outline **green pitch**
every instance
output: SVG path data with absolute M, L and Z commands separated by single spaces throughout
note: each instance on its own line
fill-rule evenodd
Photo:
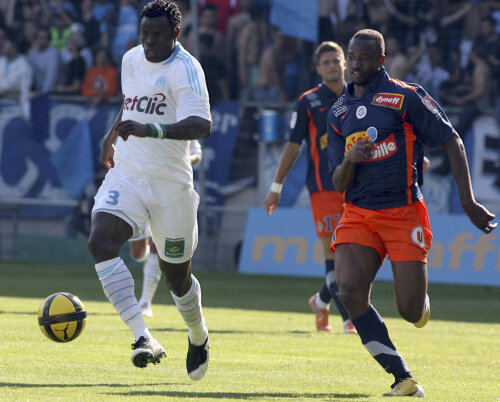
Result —
M 105 298 L 92 266 L 46 264 L 0 261 L 0 400 L 16 401 L 83 400 L 228 400 L 374 401 L 386 400 L 379 395 L 389 390 L 392 380 L 367 353 L 357 336 L 342 335 L 339 315 L 331 314 L 332 333 L 316 333 L 314 319 L 307 304 L 308 297 L 320 287 L 321 281 L 317 279 L 211 273 L 198 273 L 203 292 L 204 313 L 210 330 L 211 359 L 209 371 L 201 382 L 192 382 L 184 369 L 187 347 L 187 331 L 171 300 L 165 285 L 161 284 L 153 305 L 154 317 L 145 319 L 151 331 L 166 349 L 167 358 L 159 365 L 137 370 L 130 361 L 131 334 Z M 391 337 L 431 401 L 500 401 L 500 288 L 430 285 L 432 311 L 431 322 L 420 331 L 397 316 L 391 283 L 376 282 L 372 301 L 386 321 Z M 88 310 L 87 326 L 79 338 L 67 344 L 52 343 L 39 331 L 36 314 L 42 299 L 58 290 L 78 294 Z M 136 282 L 136 294 L 140 289 L 143 273 L 136 268 L 133 272 Z

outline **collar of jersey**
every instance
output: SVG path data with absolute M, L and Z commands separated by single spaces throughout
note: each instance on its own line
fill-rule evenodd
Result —
M 167 60 L 163 62 L 163 65 L 167 65 L 172 63 L 175 59 L 180 50 L 181 45 L 178 43 L 175 48 L 172 54 L 171 55 Z
M 378 91 L 383 82 L 388 81 L 389 77 L 383 65 L 371 82 L 367 86 L 363 94 L 363 98 Z M 354 84 L 351 82 L 347 84 L 347 89 L 345 90 L 346 98 L 347 102 L 356 102 L 361 98 L 358 98 L 353 95 L 354 91 Z

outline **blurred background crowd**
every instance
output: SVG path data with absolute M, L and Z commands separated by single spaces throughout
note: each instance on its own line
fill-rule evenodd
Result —
M 457 129 L 463 135 L 478 112 L 491 113 L 500 120 L 500 2 L 474 0 L 319 0 L 317 41 L 334 40 L 345 48 L 352 34 L 363 27 L 371 27 L 383 33 L 387 42 L 387 56 L 386 67 L 392 77 L 420 84 L 445 106 L 455 106 L 463 111 Z M 120 62 L 123 54 L 138 43 L 138 13 L 148 0 L 0 0 L 0 95 L 17 94 L 23 103 L 40 94 L 63 94 L 84 96 L 94 105 L 120 94 Z M 270 0 L 199 0 L 197 31 L 193 29 L 193 12 L 190 0 L 176 0 L 183 13 L 180 41 L 185 48 L 198 56 L 204 68 L 212 103 L 230 99 L 281 102 L 293 101 L 301 93 L 318 82 L 313 63 L 314 43 L 285 35 L 269 22 Z
M 202 232 L 215 226 L 219 237 L 211 236 L 221 253 L 206 242 L 201 242 L 213 256 L 214 265 L 230 266 L 227 255 L 239 249 L 249 207 L 261 206 L 286 139 L 287 121 L 299 95 L 319 83 L 312 55 L 318 43 L 332 39 L 346 49 L 350 38 L 359 29 L 372 28 L 382 32 L 386 40 L 386 68 L 392 77 L 422 85 L 443 107 L 468 148 L 468 155 L 477 154 L 472 168 L 476 194 L 495 212 L 500 209 L 500 0 L 175 0 L 183 13 L 179 42 L 199 60 L 204 69 L 211 102 L 214 135 L 203 143 L 204 157 L 199 176 L 201 198 Z M 139 43 L 139 12 L 149 0 L 0 0 L 0 210 L 0 218 L 12 223 L 12 231 L 5 224 L 0 229 L 0 254 L 13 255 L 21 234 L 85 235 L 96 186 L 103 176 L 98 157 L 100 140 L 113 121 L 121 101 L 120 77 L 121 59 L 125 52 Z M 431 172 L 426 175 L 425 198 L 432 213 L 453 213 L 462 211 L 452 186 L 449 165 L 439 150 L 431 155 Z M 304 169 L 299 160 L 289 176 L 297 172 L 296 180 L 289 180 L 288 203 L 282 195 L 281 206 L 307 206 L 303 183 Z M 280 135 L 266 139 L 263 134 L 270 127 Z M 60 218 L 71 216 L 69 224 L 60 225 Z

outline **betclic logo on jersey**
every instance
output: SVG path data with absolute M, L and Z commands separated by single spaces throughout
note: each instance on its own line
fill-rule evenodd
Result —
M 394 109 L 401 110 L 404 98 L 404 95 L 392 93 L 377 93 L 373 98 L 371 104 L 381 106 L 388 107 Z
M 156 93 L 150 97 L 146 96 L 139 97 L 135 96 L 133 98 L 125 96 L 124 103 L 124 110 L 136 111 L 142 113 L 149 114 L 164 115 L 164 110 L 167 105 L 165 102 L 166 96 L 161 93 Z

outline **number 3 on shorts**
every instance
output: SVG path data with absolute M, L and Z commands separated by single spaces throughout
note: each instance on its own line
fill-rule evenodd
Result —
M 110 200 L 106 201 L 106 204 L 113 205 L 117 205 L 118 203 L 119 192 L 117 191 L 110 191 L 108 192 Z

